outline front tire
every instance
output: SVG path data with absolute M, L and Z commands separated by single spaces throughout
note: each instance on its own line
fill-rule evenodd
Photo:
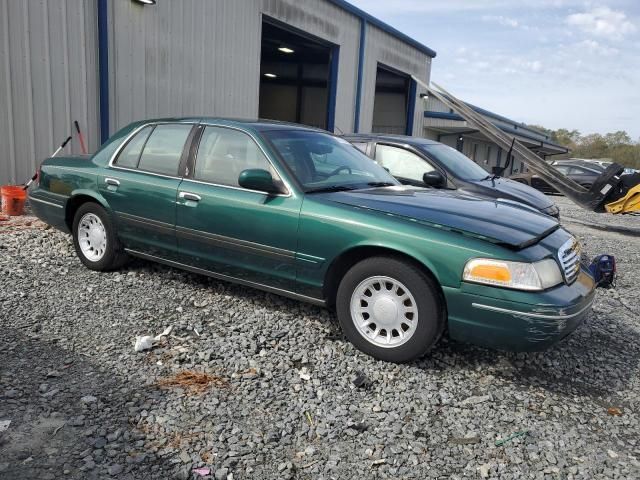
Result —
M 344 276 L 339 286 L 336 301 L 336 307 L 338 319 L 347 338 L 360 350 L 378 359 L 397 363 L 409 361 L 424 356 L 440 338 L 444 330 L 444 309 L 438 290 L 432 279 L 409 262 L 391 257 L 374 257 L 364 260 L 353 266 Z
M 126 263 L 127 255 L 122 251 L 109 213 L 101 206 L 95 203 L 90 202 L 80 205 L 74 216 L 72 232 L 74 246 L 78 257 L 87 268 L 98 271 L 107 271 L 116 269 Z

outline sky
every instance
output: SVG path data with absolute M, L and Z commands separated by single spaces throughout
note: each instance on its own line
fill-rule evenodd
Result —
M 604 133 L 625 129 L 635 141 L 640 139 L 640 0 L 607 0 L 600 2 L 571 0 L 349 0 L 355 5 L 436 51 L 438 56 L 433 61 L 431 79 L 458 97 L 476 105 L 524 123 L 541 125 L 551 129 L 563 128 L 579 130 L 582 134 Z

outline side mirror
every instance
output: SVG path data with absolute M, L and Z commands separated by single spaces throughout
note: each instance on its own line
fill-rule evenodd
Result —
M 426 186 L 438 188 L 446 186 L 446 178 L 442 174 L 442 173 L 436 170 L 427 172 L 423 174 L 423 182 Z
M 238 184 L 244 188 L 269 193 L 281 193 L 281 189 L 275 182 L 270 172 L 263 169 L 248 169 L 241 172 L 238 179 Z

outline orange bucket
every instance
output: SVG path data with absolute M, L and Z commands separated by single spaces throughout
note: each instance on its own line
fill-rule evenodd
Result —
M 7 186 L 9 185 L 0 187 L 0 191 L 2 211 L 4 213 L 11 216 L 19 216 L 23 214 L 24 206 L 27 195 L 26 191 L 24 190 L 22 186 Z

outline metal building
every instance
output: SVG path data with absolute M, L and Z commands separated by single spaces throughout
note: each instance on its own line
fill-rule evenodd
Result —
M 309 124 L 337 132 L 377 132 L 423 134 L 423 110 L 416 107 L 421 90 L 409 76 L 413 75 L 428 83 L 435 52 L 343 0 L 160 0 L 149 6 L 137 0 L 0 0 L 0 140 L 5 152 L 0 158 L 0 184 L 23 182 L 72 130 L 72 121 L 79 120 L 91 153 L 112 133 L 136 119 L 170 116 L 201 115 L 253 118 L 264 117 Z M 75 140 L 67 150 L 79 154 L 79 145 Z
M 489 172 L 494 173 L 494 167 L 505 167 L 508 153 L 469 125 L 461 116 L 452 111 L 436 98 L 430 96 L 427 100 L 424 115 L 424 131 L 422 136 L 444 143 L 457 149 Z M 555 155 L 568 153 L 568 148 L 551 142 L 548 135 L 528 126 L 482 108 L 469 104 L 468 105 L 497 127 L 518 139 L 521 144 L 527 147 L 543 158 L 551 157 Z M 528 170 L 525 165 L 520 159 L 516 160 L 512 157 L 504 174 L 506 176 Z

